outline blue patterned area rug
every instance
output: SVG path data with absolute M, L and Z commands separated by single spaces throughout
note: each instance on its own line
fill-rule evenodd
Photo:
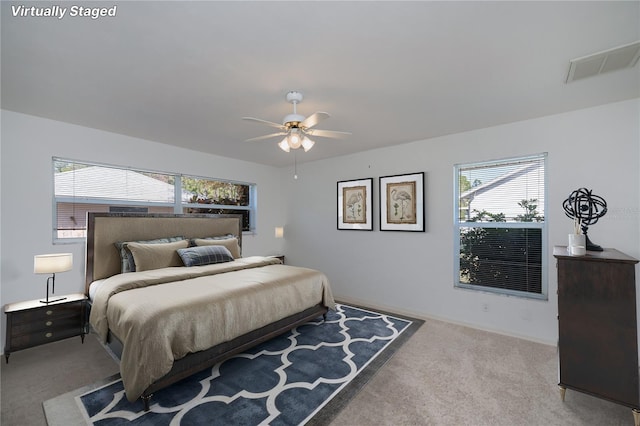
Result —
M 150 411 L 145 412 L 141 400 L 131 403 L 126 399 L 119 375 L 104 385 L 76 395 L 74 399 L 86 423 L 100 426 L 115 425 L 276 425 L 327 424 L 374 373 L 421 324 L 422 320 L 414 320 L 339 304 L 337 311 L 328 313 L 326 322 L 319 318 L 229 359 L 158 392 L 153 395 Z M 54 405 L 48 401 L 44 404 L 48 422 L 50 416 L 46 409 Z

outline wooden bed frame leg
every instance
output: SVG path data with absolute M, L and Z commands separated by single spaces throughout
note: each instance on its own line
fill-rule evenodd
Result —
M 142 401 L 143 399 L 144 407 L 144 411 L 146 412 L 150 410 L 150 401 L 153 394 L 145 395 L 144 393 L 141 397 Z

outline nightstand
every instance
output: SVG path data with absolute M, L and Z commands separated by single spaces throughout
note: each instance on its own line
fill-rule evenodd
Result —
M 5 305 L 4 310 L 7 316 L 6 329 L 6 343 L 4 351 L 7 364 L 11 352 L 20 350 L 80 335 L 83 344 L 86 331 L 86 311 L 87 297 L 83 294 L 73 294 L 63 296 L 67 298 L 46 305 L 38 300 L 12 303 Z

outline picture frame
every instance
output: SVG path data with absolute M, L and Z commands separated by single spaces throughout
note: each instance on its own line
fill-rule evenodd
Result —
M 416 173 L 379 177 L 380 231 L 402 231 L 425 232 L 424 195 L 424 172 Z
M 372 210 L 373 177 L 354 180 L 342 181 L 337 181 L 337 230 L 364 230 L 373 231 Z

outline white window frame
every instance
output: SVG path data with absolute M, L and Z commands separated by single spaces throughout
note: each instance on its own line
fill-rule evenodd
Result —
M 521 297 L 529 299 L 548 300 L 548 252 L 547 211 L 547 167 L 547 153 L 542 153 L 529 156 L 508 158 L 482 162 L 463 163 L 454 165 L 454 207 L 453 211 L 454 219 L 453 235 L 454 245 L 454 268 L 453 275 L 455 288 L 512 296 Z M 541 293 L 536 293 L 510 289 L 497 288 L 460 282 L 460 233 L 462 228 L 468 227 L 489 228 L 512 228 L 541 229 L 541 257 Z M 543 187 L 544 188 L 543 211 L 546 219 L 541 222 L 468 222 L 459 220 L 460 205 L 459 192 L 460 186 L 459 177 L 461 169 L 473 167 L 498 167 L 503 164 L 510 164 L 516 162 L 523 162 L 538 160 L 543 162 L 545 171 Z
M 83 243 L 87 237 L 70 237 L 66 238 L 58 237 L 58 211 L 57 206 L 59 202 L 121 206 L 134 207 L 173 207 L 173 214 L 182 214 L 185 207 L 238 210 L 249 210 L 250 230 L 244 230 L 243 235 L 256 233 L 257 193 L 257 184 L 217 178 L 169 172 L 128 167 L 59 157 L 52 157 L 51 165 L 52 169 L 52 240 L 54 244 L 60 244 Z M 174 176 L 174 203 L 134 201 L 118 199 L 56 196 L 55 181 L 55 165 L 57 161 L 125 170 L 141 173 L 155 173 Z M 183 177 L 196 178 L 249 186 L 250 206 L 223 205 L 213 204 L 200 204 L 182 203 L 182 196 L 181 179 Z

